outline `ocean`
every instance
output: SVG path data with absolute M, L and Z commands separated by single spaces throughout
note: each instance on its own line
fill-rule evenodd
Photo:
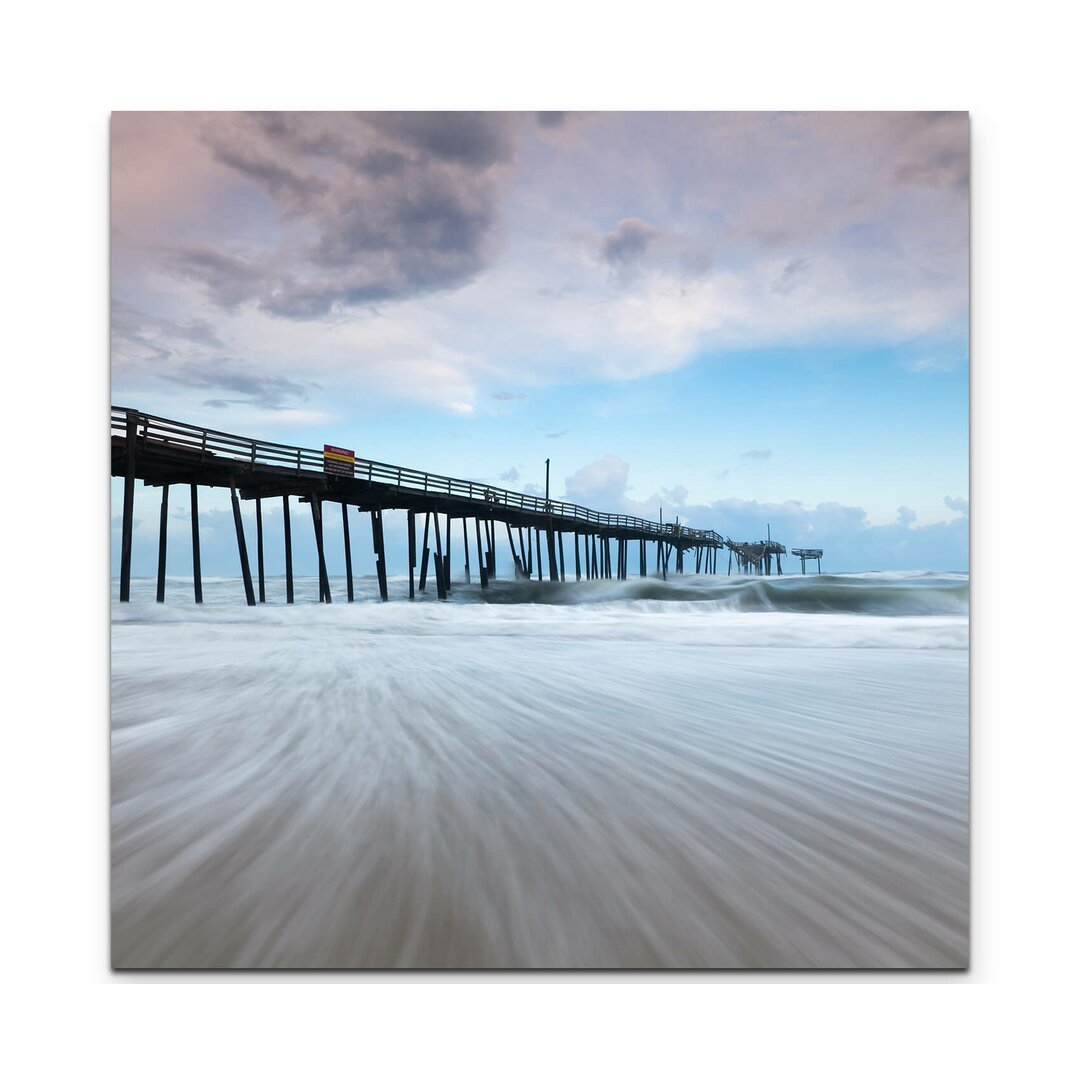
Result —
M 319 605 L 316 578 L 296 578 L 296 605 L 284 604 L 284 579 L 267 581 L 268 604 L 248 608 L 239 579 L 204 579 L 205 604 L 192 603 L 190 578 L 168 578 L 167 604 L 155 604 L 153 580 L 133 580 L 131 604 L 112 606 L 112 958 L 116 968 L 954 968 L 966 966 L 968 943 L 968 578 L 960 573 L 869 573 L 747 578 L 703 575 L 574 583 L 496 582 L 488 591 L 454 582 L 450 601 L 407 600 L 407 579 L 391 578 L 391 603 L 379 603 L 375 578 L 356 578 L 357 603 L 346 604 L 344 579 L 331 579 L 334 604 Z

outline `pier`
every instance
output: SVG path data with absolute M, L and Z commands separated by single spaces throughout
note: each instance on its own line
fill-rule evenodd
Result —
M 800 558 L 801 562 L 801 573 L 806 574 L 806 559 L 817 560 L 817 573 L 821 574 L 821 558 L 823 553 L 823 549 L 792 549 L 791 554 Z
M 326 566 L 326 545 L 332 542 L 328 530 L 340 528 L 346 558 L 346 600 L 354 600 L 349 508 L 370 515 L 374 558 L 381 600 L 389 601 L 383 516 L 387 510 L 407 513 L 409 599 L 426 590 L 431 570 L 439 600 L 451 594 L 453 524 L 458 521 L 464 583 L 472 584 L 474 567 L 482 589 L 497 579 L 496 536 L 504 528 L 517 578 L 556 581 L 628 578 L 636 561 L 638 576 L 646 577 L 651 560 L 647 545 L 654 544 L 656 574 L 684 573 L 686 553 L 693 553 L 695 573 L 716 573 L 719 550 L 732 544 L 716 532 L 597 511 L 573 504 L 356 457 L 350 449 L 326 445 L 321 451 L 248 438 L 113 406 L 112 411 L 112 476 L 124 478 L 120 579 L 120 602 L 130 601 L 135 482 L 161 489 L 156 599 L 165 601 L 169 488 L 180 484 L 190 488 L 194 599 L 202 603 L 197 489 L 212 486 L 229 489 L 246 604 L 265 602 L 265 585 L 262 504 L 267 499 L 282 499 L 287 603 L 294 603 L 291 500 L 306 505 L 317 548 L 320 602 L 333 602 Z M 253 570 L 245 533 L 240 500 L 255 502 L 256 556 Z
M 728 572 L 730 574 L 733 559 L 737 565 L 738 572 L 746 574 L 759 574 L 772 575 L 774 558 L 777 575 L 783 575 L 780 556 L 786 553 L 786 547 L 770 539 L 748 542 L 725 541 L 725 546 L 729 549 Z

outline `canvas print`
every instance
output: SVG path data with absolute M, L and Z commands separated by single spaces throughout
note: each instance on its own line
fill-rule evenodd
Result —
M 968 965 L 968 116 L 960 112 L 362 112 L 117 112 L 111 119 L 111 956 L 114 969 L 956 969 Z

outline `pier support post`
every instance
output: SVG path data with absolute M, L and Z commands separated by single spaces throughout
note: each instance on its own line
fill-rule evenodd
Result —
M 574 537 L 574 548 L 575 574 L 576 580 L 580 583 L 581 579 L 580 545 L 579 542 L 580 538 L 579 534 L 575 528 Z
M 409 576 L 409 599 L 414 600 L 415 594 L 416 538 L 415 510 L 409 509 L 407 513 L 408 548 Z
M 481 588 L 486 590 L 488 586 L 489 572 L 486 559 L 484 558 L 481 540 L 481 533 L 480 518 L 474 519 L 475 527 L 475 536 Z
M 554 582 L 559 580 L 559 575 L 558 571 L 554 528 L 553 524 L 549 521 L 546 531 L 547 544 L 549 564 L 549 579 Z
M 247 606 L 256 606 L 255 597 L 244 533 L 239 501 L 234 480 L 230 477 L 231 502 L 245 592 Z
M 322 510 L 319 497 L 314 491 L 310 497 L 310 503 L 318 557 L 318 567 L 320 590 L 320 602 L 332 603 L 325 559 L 323 530 L 322 525 Z
M 436 546 L 435 555 L 436 584 L 438 598 L 443 600 L 447 599 L 447 589 L 445 580 L 447 563 L 444 559 L 442 552 L 442 545 L 438 511 L 434 512 L 434 526 Z
M 376 568 L 380 593 L 380 597 L 383 602 L 388 602 L 388 590 L 385 560 L 385 550 L 382 519 L 382 508 L 370 510 L 371 517 L 373 545 L 376 561 Z
M 419 581 L 418 587 L 420 592 L 426 592 L 427 571 L 430 552 L 429 543 L 429 533 L 431 513 L 427 511 L 425 518 Z
M 452 590 L 451 579 L 451 516 L 447 512 L 446 519 L 446 545 L 443 581 L 445 590 L 448 594 Z
M 133 531 L 133 513 L 136 465 L 138 417 L 136 412 L 128 411 L 126 415 L 125 442 L 125 468 L 120 575 L 120 602 L 130 601 L 130 585 Z
M 198 492 L 197 484 L 190 484 L 191 497 L 192 551 L 192 561 L 195 604 L 201 604 L 203 600 L 201 570 L 201 555 L 199 525 Z
M 342 515 L 343 537 L 347 591 L 347 601 L 350 603 L 354 602 L 354 588 L 352 566 L 351 546 L 348 516 L 349 505 L 343 501 L 341 505 Z
M 565 568 L 564 549 L 563 532 L 559 530 L 558 535 L 559 572 L 559 577 L 561 582 L 565 582 Z
M 509 522 L 504 522 L 507 535 L 515 568 L 515 578 L 518 579 L 524 577 L 524 568 L 514 543 L 513 533 Z
M 163 604 L 165 598 L 165 586 L 167 547 L 168 506 L 169 484 L 162 484 L 162 492 L 159 523 L 159 534 L 156 601 Z
M 462 530 L 462 535 L 464 551 L 464 567 L 465 585 L 471 584 L 470 552 L 469 551 L 469 540 L 466 516 L 461 516 Z M 481 558 L 479 538 L 477 534 L 477 559 Z
M 255 501 L 256 513 L 257 541 L 257 564 L 258 586 L 258 597 L 259 603 L 265 603 L 265 582 L 263 528 L 261 505 L 262 499 L 257 497 Z
M 485 526 L 487 542 L 487 551 L 488 573 L 489 582 L 497 580 L 496 573 L 496 563 L 495 524 L 494 520 L 485 520 Z
M 523 575 L 527 580 L 531 577 L 532 565 L 531 532 L 530 534 L 528 544 L 526 544 L 525 533 L 520 525 L 518 527 L 518 537 L 521 554 L 521 567 Z
M 284 547 L 286 579 L 286 604 L 294 604 L 294 587 L 292 549 L 290 506 L 288 495 L 283 495 L 283 504 Z

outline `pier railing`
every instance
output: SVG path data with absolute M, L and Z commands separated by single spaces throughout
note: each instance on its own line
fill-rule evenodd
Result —
M 570 519 L 602 528 L 626 528 L 665 538 L 717 545 L 724 544 L 724 538 L 713 530 L 695 530 L 676 524 L 664 525 L 634 516 L 602 513 L 574 504 L 521 493 L 498 487 L 359 458 L 355 459 L 353 478 L 429 495 L 487 503 L 524 512 Z M 325 472 L 323 451 L 253 439 L 114 406 L 111 413 L 112 432 L 126 436 L 129 419 L 135 419 L 137 438 L 175 450 L 188 451 L 199 461 L 229 459 L 248 466 L 253 472 L 257 465 L 293 470 L 298 475 Z

